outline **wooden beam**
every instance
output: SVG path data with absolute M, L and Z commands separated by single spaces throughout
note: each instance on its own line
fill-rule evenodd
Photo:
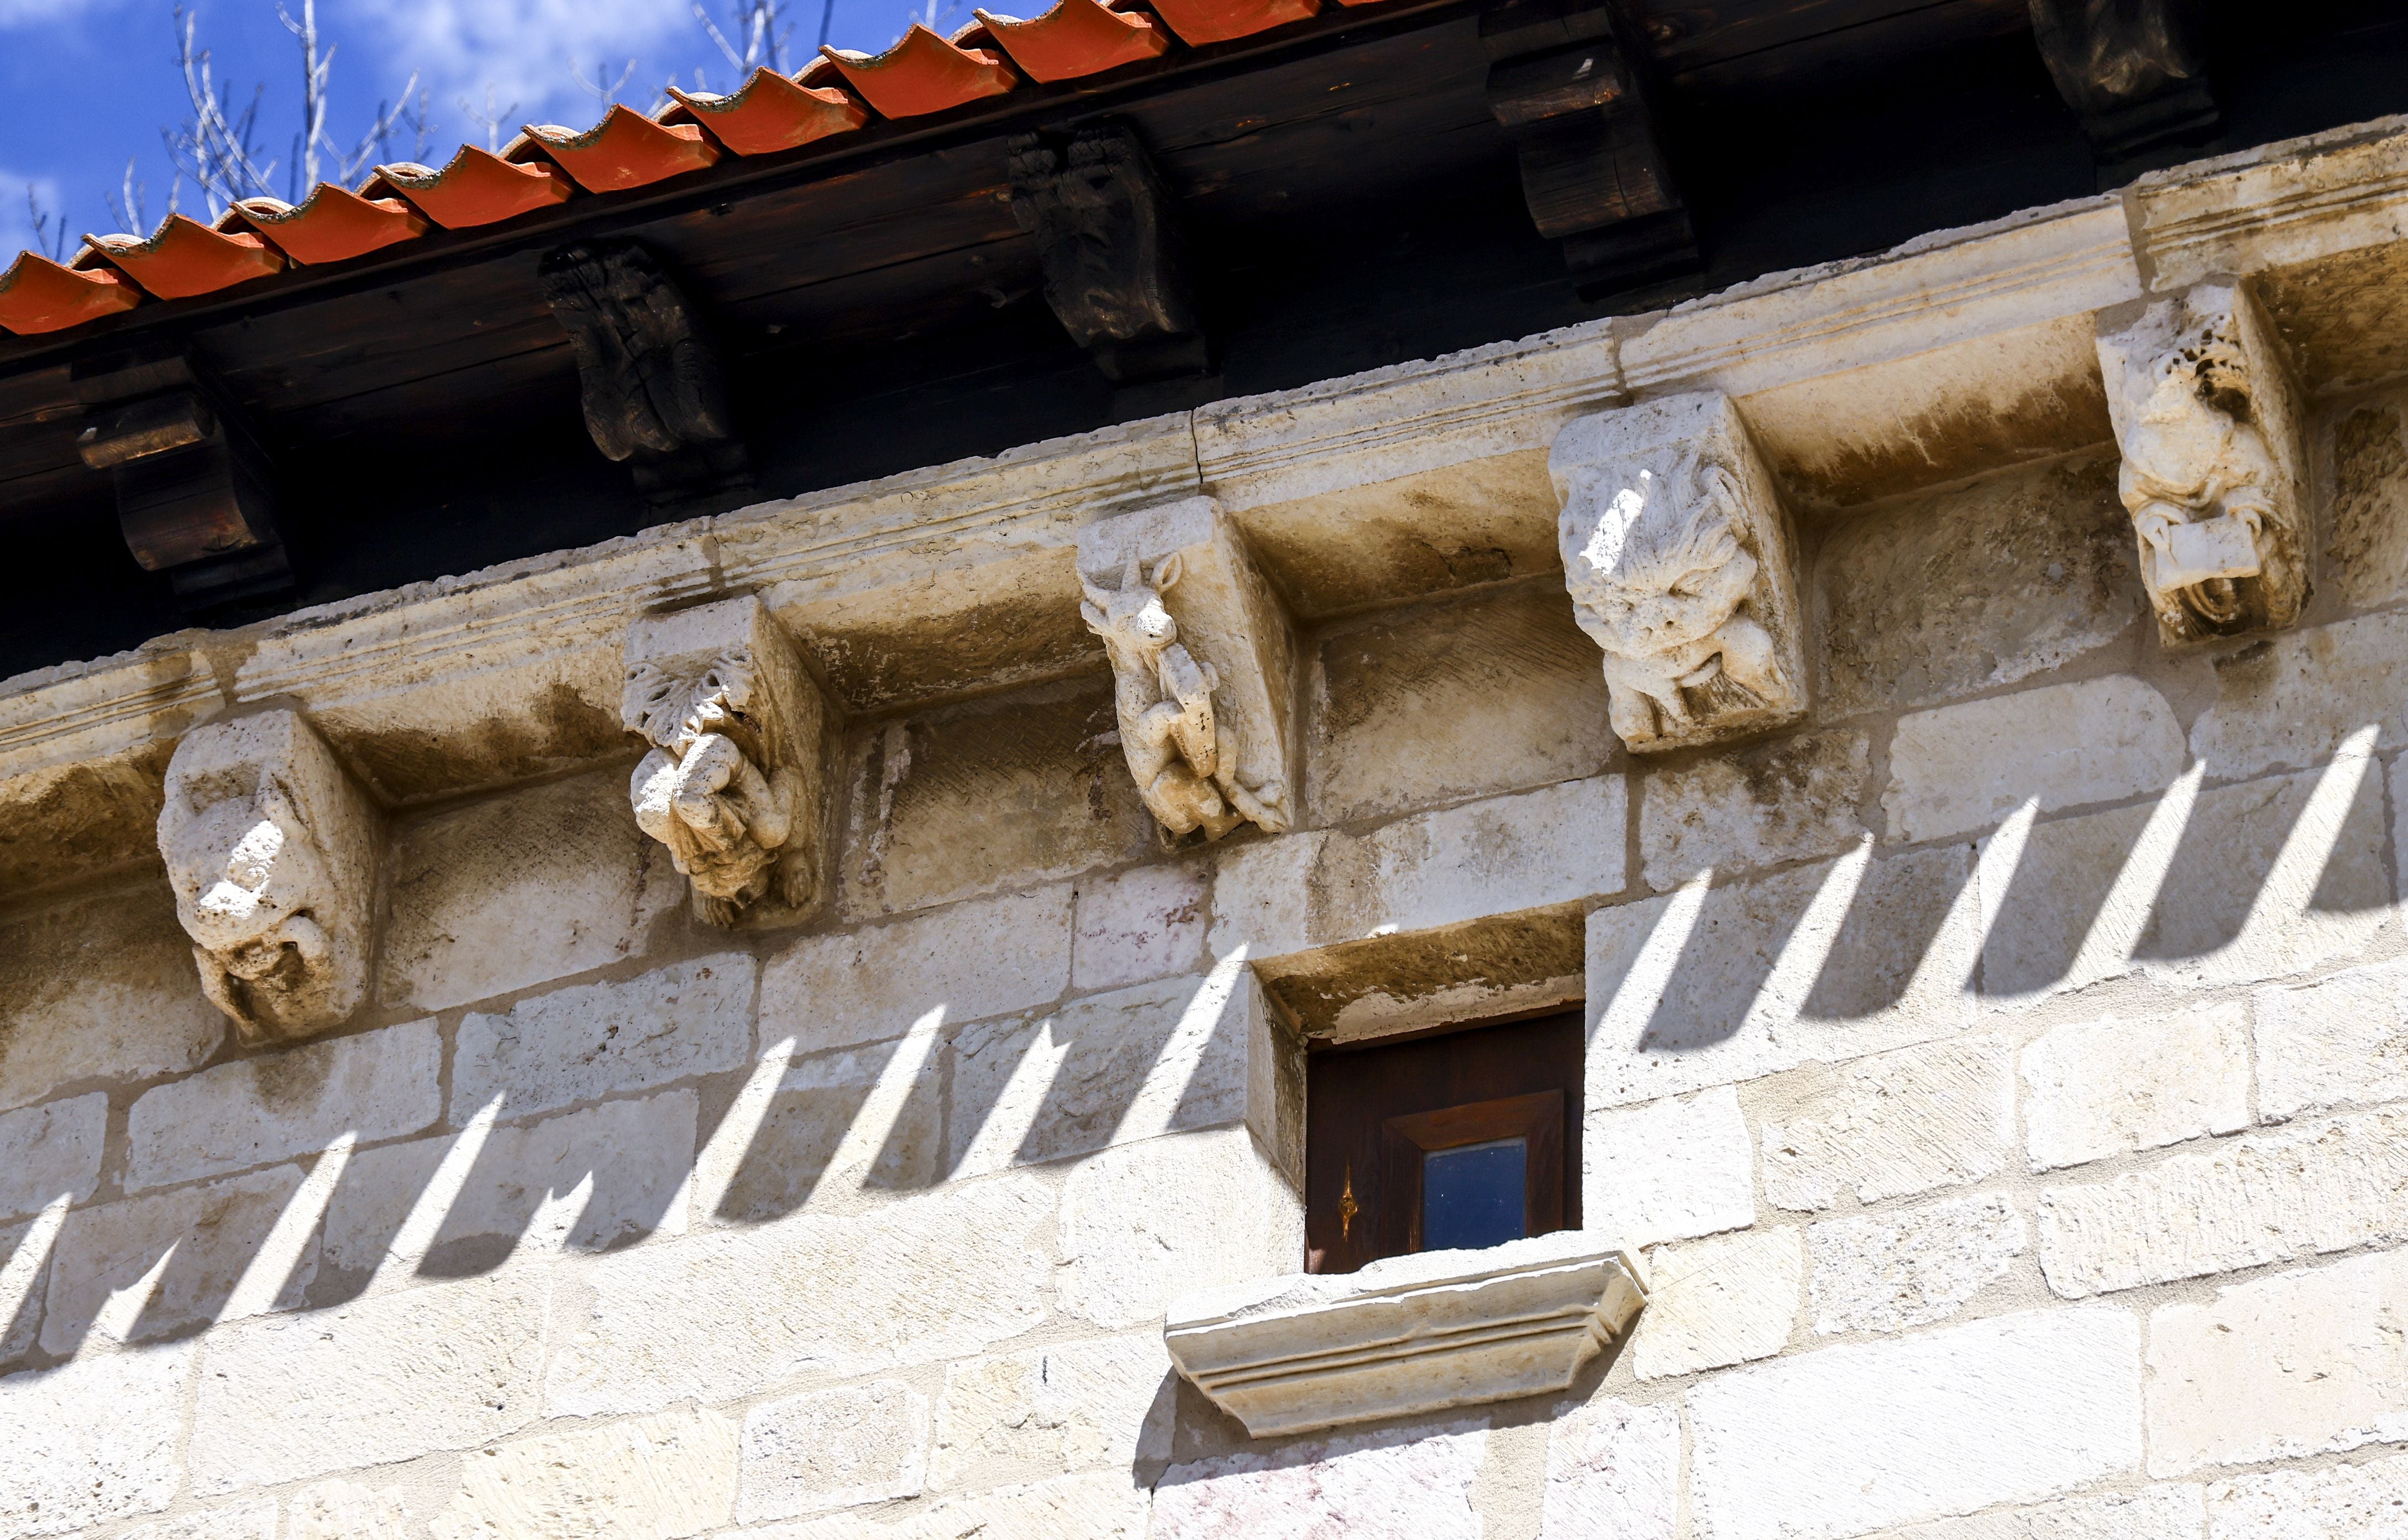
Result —
M 2028 0 L 2035 40 L 2060 94 L 2074 111 L 2101 165 L 2130 160 L 2165 145 L 2199 145 L 2220 130 L 2220 111 L 2209 82 L 2193 0 Z
M 1135 133 L 1124 122 L 1109 121 L 1081 126 L 1065 135 L 1026 134 L 1009 140 L 1010 203 L 1017 222 L 1036 238 L 1049 308 L 1106 376 L 1122 384 L 1205 374 L 1210 367 L 1210 349 L 1194 295 L 1175 200 Z

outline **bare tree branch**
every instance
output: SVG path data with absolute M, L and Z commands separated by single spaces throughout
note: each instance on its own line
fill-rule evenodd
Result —
M 494 106 L 494 92 L 489 81 L 485 88 L 484 111 L 480 114 L 466 97 L 458 98 L 457 106 L 469 121 L 484 128 L 486 139 L 485 147 L 489 152 L 499 152 L 499 129 L 503 123 L 513 121 L 522 104 L 515 101 L 496 112 Z

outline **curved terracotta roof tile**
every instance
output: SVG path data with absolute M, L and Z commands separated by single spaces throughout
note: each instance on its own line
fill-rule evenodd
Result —
M 583 133 L 555 125 L 528 125 L 523 135 L 591 193 L 604 193 L 639 187 L 709 166 L 720 158 L 722 151 L 693 124 L 664 125 L 620 104 L 612 104 L 600 123 Z
M 430 226 L 426 218 L 397 197 L 369 198 L 323 181 L 297 207 L 269 197 L 240 200 L 234 210 L 242 221 L 297 263 L 318 264 L 342 261 L 423 236 Z
M 281 270 L 286 265 L 283 255 L 253 233 L 218 231 L 179 213 L 174 213 L 147 239 L 129 235 L 86 236 L 87 243 L 145 291 L 165 300 L 212 293 Z
M 482 149 L 465 145 L 440 171 L 412 162 L 380 166 L 367 190 L 374 194 L 380 183 L 399 194 L 437 224 L 451 230 L 481 226 L 564 202 L 573 194 L 572 181 L 551 164 L 514 164 Z
M 1168 34 L 1143 16 L 1120 13 L 1095 0 L 1058 0 L 1053 7 L 1035 19 L 1025 21 L 976 10 L 978 19 L 1015 65 L 1036 80 L 1048 83 L 1087 77 L 1163 54 L 1172 44 Z
M 868 120 L 868 110 L 845 92 L 832 88 L 809 88 L 763 67 L 732 95 L 684 93 L 672 85 L 667 89 L 690 121 L 702 126 L 712 138 L 741 156 L 770 153 L 857 129 Z
M 1313 17 L 1320 10 L 1318 0 L 1148 0 L 1161 19 L 1188 45 L 1198 46 L 1242 37 Z
M 142 300 L 141 291 L 108 269 L 78 270 L 66 267 L 31 252 L 23 252 L 0 277 L 0 329 L 28 337 L 61 330 L 132 308 Z
M 943 111 L 982 98 L 1009 93 L 1017 81 L 1013 71 L 995 54 L 979 49 L 965 49 L 915 22 L 890 50 L 874 56 L 823 48 L 823 56 L 883 116 L 899 119 Z M 983 31 L 973 27 L 966 35 Z

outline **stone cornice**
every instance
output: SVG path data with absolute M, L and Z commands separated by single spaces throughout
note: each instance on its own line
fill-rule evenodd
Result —
M 2151 174 L 2138 180 L 2128 194 L 2152 291 L 2163 294 L 2215 275 L 2245 275 L 2399 241 L 2408 235 L 2408 118 L 2390 118 Z

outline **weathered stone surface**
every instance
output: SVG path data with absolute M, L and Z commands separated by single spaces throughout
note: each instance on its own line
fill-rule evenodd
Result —
M 2003 1169 L 2014 1138 L 2012 1050 L 2002 1040 L 1985 1038 L 1923 1045 L 1874 1056 L 1830 1070 L 1805 1071 L 1764 1091 L 1770 1100 L 1761 1123 L 1765 1194 L 1779 1208 L 1812 1211 L 1831 1208 L 1845 1190 L 1865 1204 L 1980 1180 Z
M 176 922 L 172 897 L 163 883 L 76 900 L 0 926 L 0 1108 L 39 1101 L 62 1087 L 98 1078 L 136 1079 L 193 1069 L 206 1060 L 229 1032 L 228 1022 L 203 996 L 194 971 L 189 940 Z
M 111 1342 L 139 1342 L 177 1334 L 230 1316 L 297 1307 L 315 1272 L 317 1245 L 305 1238 L 296 1259 L 280 1279 L 258 1279 L 244 1304 L 229 1312 L 233 1295 L 303 1183 L 300 1168 L 288 1166 L 217 1183 L 73 1210 L 60 1233 L 51 1267 L 42 1334 L 44 1350 L 65 1357 L 85 1347 L 88 1333 Z
M 1896 1331 L 1945 1319 L 2008 1273 L 2028 1247 L 2028 1223 L 2011 1197 L 1994 1194 L 1942 1200 L 1904 1211 L 1818 1222 L 1807 1231 L 1813 1267 L 1810 1301 L 1813 1331 L 1827 1335 L 1857 1331 Z
M 2102 1182 L 2044 1189 L 2039 1206 L 2040 1257 L 2051 1286 L 2060 1296 L 2078 1297 L 2408 1237 L 2408 1111 L 2393 1110 L 2339 1117 L 2232 1140 Z
M 567 1432 L 525 1439 L 463 1456 L 459 1489 L 449 1509 L 433 1525 L 436 1540 L 508 1540 L 538 1535 L 555 1540 L 676 1540 L 726 1523 L 738 1490 L 738 1431 L 735 1422 L 706 1408 L 683 1408 L 656 1416 Z
M 744 1531 L 745 1540 L 1145 1540 L 1149 1533 L 1160 1540 L 1161 1529 L 1148 1530 L 1149 1493 L 1126 1473 L 1111 1472 L 1078 1475 L 939 1500 L 888 1525 L 860 1515 L 848 1514 Z
M 2328 761 L 2352 735 L 2372 727 L 2374 752 L 2388 752 L 2408 740 L 2408 616 L 2384 613 L 2278 635 L 2215 660 L 2217 698 L 2191 728 L 2190 748 L 2211 779 L 2232 779 L 2279 769 L 2300 769 Z
M 634 979 L 578 986 L 519 1001 L 506 1015 L 468 1014 L 461 1022 L 454 1052 L 451 1122 L 458 1128 L 498 1103 L 501 1116 L 517 1116 L 743 1066 L 751 1058 L 754 963 L 749 956 L 730 953 L 671 965 Z
M 8 1480 L 0 1484 L 0 1527 L 13 1538 L 62 1534 L 108 1520 L 164 1510 L 177 1495 L 184 1475 L 178 1441 L 194 1354 L 190 1346 L 90 1355 L 58 1368 L 0 1377 L 0 1448 L 7 1451 Z
M 1112 1147 L 1072 1170 L 1063 1189 L 1056 1289 L 1063 1309 L 1109 1329 L 1125 1329 L 1159 1317 L 1172 1297 L 1194 1290 L 1292 1272 L 1303 1255 L 1301 1199 L 1243 1130 L 1179 1135 Z
M 208 1495 L 352 1468 L 408 1460 L 432 1450 L 473 1447 L 511 1432 L 534 1418 L 550 1327 L 545 1278 L 530 1268 L 366 1299 L 332 1309 L 265 1317 L 216 1331 L 208 1337 L 188 1453 L 194 1492 Z
M 1084 880 L 1077 885 L 1070 984 L 1079 990 L 1112 988 L 1194 971 L 1202 963 L 1210 920 L 1210 880 L 1202 868 L 1186 864 L 1137 867 L 1111 876 Z
M 1637 1375 L 1643 1380 L 1669 1377 L 1768 1357 L 1786 1346 L 1798 1314 L 1804 1271 L 1802 1237 L 1796 1228 L 1782 1227 L 1660 1247 L 1649 1257 L 1651 1291 L 1633 1343 Z
M 33 1214 L 62 1196 L 79 1202 L 93 1192 L 99 1173 L 108 1117 L 108 1097 L 95 1093 L 0 1115 L 0 1220 Z
M 635 952 L 654 917 L 684 899 L 684 885 L 665 851 L 640 833 L 629 807 L 624 772 L 612 770 L 490 799 L 426 818 L 399 831 L 389 852 L 390 911 L 383 940 L 380 996 L 429 1011 L 466 1003 L 614 963 Z
M 373 1488 L 359 1482 L 338 1478 L 310 1484 L 294 1494 L 288 1504 L 289 1519 L 285 1540 L 421 1540 L 427 1530 L 413 1518 L 405 1492 L 397 1488 Z
M 2356 608 L 2390 602 L 2408 583 L 2408 444 L 2396 401 L 2357 408 L 2334 425 L 2331 453 L 2333 486 L 2329 508 L 2327 556 L 2345 598 Z
M 544 1383 L 549 1415 L 590 1416 L 657 1411 L 687 1399 L 719 1401 L 751 1395 L 807 1371 L 848 1376 L 970 1354 L 1038 1325 L 1051 1272 L 1046 1242 L 1054 1214 L 1050 1191 L 1034 1177 L 1008 1174 L 882 1204 L 854 1216 L 799 1215 L 758 1229 L 713 1233 L 601 1258 L 562 1277 L 559 1333 Z
M 1726 1087 L 1684 1099 L 1666 1099 L 1647 1105 L 1587 1113 L 1584 1129 L 1582 1191 L 1584 1226 L 1629 1247 L 1748 1227 L 1755 1222 L 1754 1150 L 1735 1090 Z
M 122 1540 L 276 1540 L 280 1505 L 273 1498 L 235 1504 L 146 1524 L 122 1533 Z M 298 1532 L 290 1540 L 302 1540 Z
M 2408 1098 L 2408 965 L 2394 963 L 2331 975 L 2308 986 L 2260 990 L 2254 997 L 2259 1116 L 2271 1121 L 2354 1102 L 2380 1102 Z
M 2162 1484 L 2143 1488 L 2138 1491 L 2071 1498 L 2032 1507 L 1941 1520 L 1898 1532 L 1895 1540 L 2201 1540 L 2203 1518 L 2201 1490 L 2197 1485 Z
M 2212 1303 L 2169 1303 L 2150 1313 L 2148 1432 L 2150 1474 L 2177 1476 L 2214 1464 L 2288 1459 L 2408 1439 L 2408 1254 L 2394 1251 L 2220 1288 Z
M 932 914 L 844 934 L 806 939 L 770 961 L 762 977 L 759 1032 L 765 1051 L 790 1041 L 792 1053 L 896 1039 L 935 1012 L 938 1025 L 977 1020 L 1049 1002 L 1063 993 L 1070 978 L 1072 889 L 1061 886 L 953 906 Z
M 16 1363 L 36 1346 L 41 1327 L 52 1245 L 65 1216 L 66 1203 L 63 1202 L 28 1223 L 0 1228 L 0 1368 Z
M 1681 1426 L 1677 1408 L 1670 1404 L 1638 1406 L 1601 1398 L 1572 1408 L 1553 1419 L 1548 1437 L 1540 1540 L 1590 1540 L 1608 1535 L 1619 1540 L 1672 1540 L 1680 1498 Z
M 2039 688 L 1905 715 L 1897 726 L 1891 747 L 1891 777 L 1883 799 L 1891 841 L 1920 842 L 1988 828 L 2020 806 L 2034 802 L 2042 812 L 2119 799 L 2164 788 L 2181 773 L 2186 757 L 2181 730 L 2164 697 L 2142 680 L 2117 675 Z
M 2035 1172 L 2062 1168 L 2124 1152 L 2154 1148 L 2209 1134 L 2235 1132 L 2248 1125 L 2249 1070 L 2246 1023 L 2239 1004 L 2197 1007 L 2174 1015 L 2140 1020 L 2107 1019 L 2055 1029 L 2024 1049 L 2020 1061 L 2028 1157 Z
M 324 1149 L 344 1134 L 364 1142 L 409 1134 L 436 1123 L 440 1114 L 440 1045 L 434 1020 L 423 1020 L 275 1052 L 223 1065 L 143 1094 L 129 1112 L 126 1187 L 132 1191 L 232 1171 Z
M 1117 1471 L 1168 1455 L 1173 1417 L 1169 1360 L 1158 1337 L 1141 1335 L 1101 1339 L 962 1362 L 949 1367 L 936 1414 L 932 1480 L 939 1490 L 976 1488 L 1090 1467 Z
M 887 1043 L 820 1054 L 788 1067 L 768 1059 L 755 1070 L 695 1159 L 695 1212 L 700 1220 L 741 1224 L 779 1218 L 807 1206 L 835 1206 L 868 1190 L 919 1190 L 940 1180 L 942 1093 L 939 1033 L 933 1029 Z
M 930 1424 L 929 1400 L 902 1382 L 886 1380 L 801 1395 L 755 1406 L 744 1417 L 738 1518 L 745 1522 L 781 1518 L 919 1494 L 924 1485 Z
M 1418 1540 L 1480 1540 L 1482 1525 L 1469 1499 L 1487 1435 L 1479 1424 L 1458 1422 L 1286 1444 L 1268 1453 L 1245 1450 L 1170 1467 L 1155 1489 L 1153 1536 L 1157 1540 L 1250 1540 L 1255 1536 L 1340 1533 L 1413 1535 Z
M 2408 1460 L 2395 1457 L 2360 1464 L 2329 1466 L 2318 1470 L 2265 1472 L 2208 1484 L 2205 1491 L 2210 1540 L 2380 1540 L 2399 1533 L 2403 1510 L 2408 1510 Z
M 1689 1390 L 1693 1514 L 1719 1540 L 1834 1540 L 1890 1526 L 2059 1495 L 2100 1477 L 2138 1468 L 2142 1458 L 2140 1322 L 2127 1311 L 2094 1307 L 2024 1313 L 1873 1344 L 1838 1346 L 1713 1376 Z
M 1868 739 L 1860 732 L 1830 732 L 1751 744 L 1651 773 L 1641 784 L 1640 846 L 1647 885 L 1661 892 L 1687 881 L 1708 867 L 1720 873 L 1842 854 L 1866 835 L 1857 809 L 1868 774 Z

